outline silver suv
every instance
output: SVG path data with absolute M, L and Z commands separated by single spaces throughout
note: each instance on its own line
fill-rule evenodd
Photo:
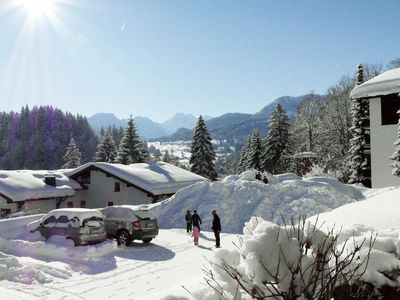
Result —
M 154 215 L 147 210 L 141 209 L 135 206 L 125 205 L 119 206 L 110 206 L 99 210 L 105 217 L 105 221 L 107 237 L 112 238 L 116 238 L 119 245 L 129 245 L 134 240 L 141 240 L 145 243 L 149 243 L 154 238 L 158 235 L 159 230 L 157 221 Z
M 93 209 L 73 208 L 66 208 L 64 209 L 59 209 L 53 210 L 44 216 L 42 218 L 38 227 L 30 232 L 39 231 L 44 238 L 48 239 L 53 236 L 65 236 L 65 238 L 73 241 L 75 246 L 83 244 L 93 244 L 102 242 L 106 240 L 106 233 L 104 221 L 104 216 L 98 211 Z

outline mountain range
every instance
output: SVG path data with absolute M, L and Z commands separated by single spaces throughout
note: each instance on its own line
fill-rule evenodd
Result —
M 211 136 L 215 139 L 233 140 L 233 141 L 241 144 L 256 127 L 259 131 L 261 136 L 265 136 L 267 129 L 269 116 L 278 103 L 281 104 L 290 118 L 294 116 L 300 103 L 304 100 L 305 95 L 296 97 L 288 96 L 280 97 L 265 106 L 258 112 L 254 114 L 238 113 L 227 113 L 215 118 L 205 117 L 206 123 Z M 161 123 L 155 122 L 148 118 L 139 116 L 134 119 L 139 135 L 146 140 L 171 141 L 182 140 L 191 140 L 193 133 L 193 129 L 198 119 L 191 114 L 177 113 L 173 118 Z M 111 113 L 98 113 L 88 118 L 89 124 L 96 130 L 113 125 L 126 127 L 127 119 L 119 119 Z
M 169 135 L 174 133 L 180 128 L 186 128 L 190 129 L 194 127 L 198 119 L 191 114 L 177 113 L 172 118 L 164 122 L 160 123 L 152 121 L 150 118 L 138 116 L 134 117 L 134 121 L 138 131 L 141 137 L 147 140 L 161 137 Z M 117 118 L 114 114 L 110 113 L 97 113 L 87 119 L 89 123 L 95 131 L 99 131 L 102 127 L 105 128 L 114 125 L 118 127 L 126 127 L 128 119 L 121 119 Z

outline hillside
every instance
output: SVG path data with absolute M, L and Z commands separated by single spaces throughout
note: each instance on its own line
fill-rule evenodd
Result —
M 275 100 L 261 109 L 260 111 L 254 114 L 236 113 L 228 113 L 218 117 L 212 118 L 206 121 L 207 126 L 212 138 L 222 140 L 233 140 L 238 143 L 243 143 L 244 141 L 254 128 L 257 128 L 262 136 L 266 134 L 269 116 L 278 103 L 282 105 L 286 111 L 287 114 L 290 118 L 294 116 L 300 103 L 302 102 L 305 96 L 292 97 L 290 96 L 283 96 Z M 180 130 L 168 136 L 162 137 L 161 141 L 174 141 L 185 138 L 190 140 L 192 136 L 192 131 L 185 130 L 185 131 Z

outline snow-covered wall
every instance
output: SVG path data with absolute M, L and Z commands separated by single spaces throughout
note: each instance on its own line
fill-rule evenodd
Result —
M 393 161 L 389 159 L 394 154 L 395 146 L 392 144 L 397 140 L 398 125 L 381 125 L 381 98 L 370 99 L 370 107 L 371 153 L 371 165 L 372 187 L 376 188 L 400 185 L 400 178 L 391 174 L 392 169 L 391 165 Z

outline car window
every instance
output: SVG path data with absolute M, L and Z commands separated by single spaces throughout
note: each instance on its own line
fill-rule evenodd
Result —
M 83 222 L 84 226 L 95 227 L 101 227 L 103 224 L 103 219 L 98 217 L 90 217 L 92 218 L 84 219 Z
M 43 223 L 43 225 L 48 226 L 48 227 L 54 225 L 52 224 L 56 222 L 56 218 L 54 216 L 50 216 L 50 217 L 46 219 Z
M 155 218 L 155 216 L 150 212 L 146 210 L 137 210 L 136 212 L 135 210 L 135 214 L 138 218 L 142 219 L 146 220 L 144 219 L 149 219 L 154 220 Z
M 59 219 L 58 217 L 56 224 L 55 222 L 54 227 L 67 227 L 69 222 L 68 216 L 59 216 Z

